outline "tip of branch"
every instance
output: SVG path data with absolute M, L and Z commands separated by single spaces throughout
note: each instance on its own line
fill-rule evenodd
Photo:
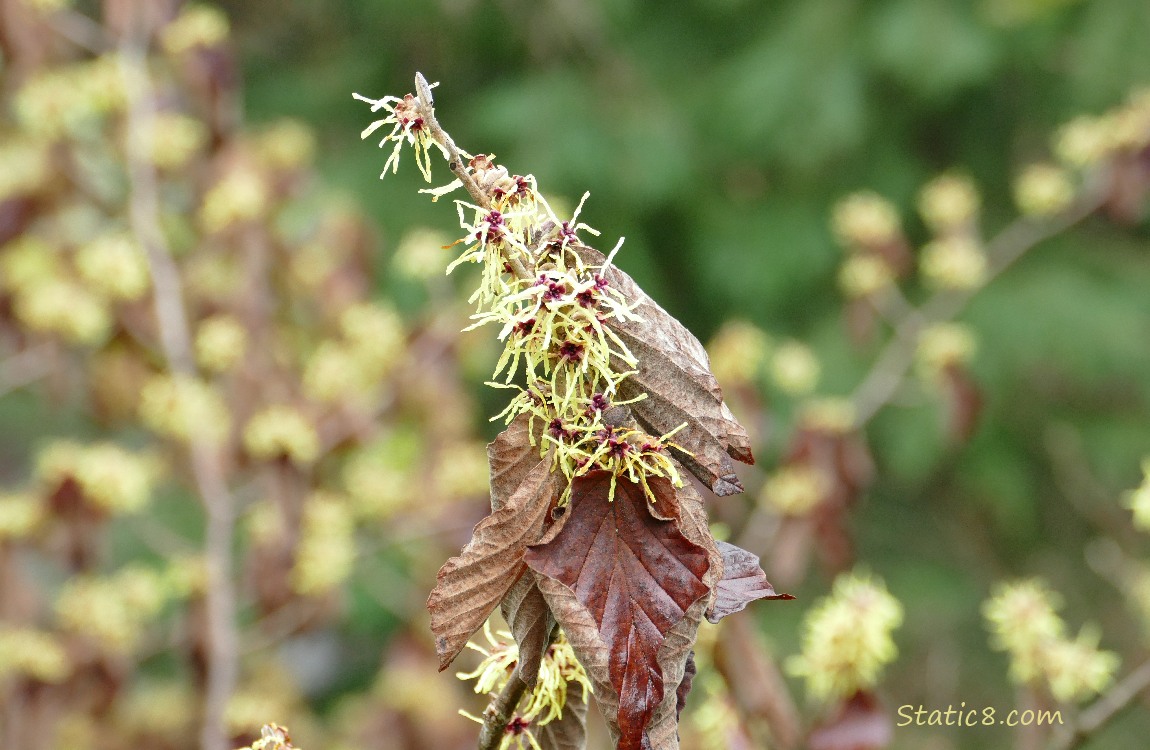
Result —
M 415 77 L 415 84 L 417 93 L 422 102 L 429 107 L 433 105 L 433 97 L 431 93 L 432 86 L 428 84 L 426 79 L 421 72 L 416 72 Z

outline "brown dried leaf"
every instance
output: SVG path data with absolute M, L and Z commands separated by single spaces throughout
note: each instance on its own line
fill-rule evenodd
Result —
M 796 597 L 789 594 L 778 594 L 767 580 L 765 574 L 761 568 L 758 556 L 735 545 L 720 540 L 717 545 L 722 554 L 724 575 L 715 588 L 715 599 L 706 616 L 710 622 L 717 623 L 724 617 L 744 609 L 751 602 L 759 599 L 792 600 Z
M 487 446 L 490 474 L 491 503 L 493 512 L 502 507 L 540 461 L 539 448 L 530 444 L 529 429 L 529 414 L 521 414 Z
M 539 728 L 534 735 L 543 750 L 586 750 L 586 720 L 588 705 L 584 699 L 582 689 L 577 685 L 569 684 L 565 706 L 561 717 Z
M 680 323 L 643 292 L 627 274 L 612 266 L 603 273 L 610 285 L 624 295 L 629 302 L 639 302 L 634 312 L 639 318 L 625 321 L 611 319 L 606 322 L 638 359 L 638 372 L 620 384 L 620 396 L 626 400 L 646 392 L 647 398 L 630 406 L 643 428 L 654 435 L 666 434 L 685 422 L 686 426 L 673 439 L 692 455 L 676 451 L 676 457 L 718 496 L 729 495 L 744 491 L 730 458 L 747 463 L 754 463 L 747 431 L 736 420 L 723 400 L 721 389 L 710 370 L 708 356 L 702 344 Z M 574 249 L 588 265 L 601 266 L 605 261 L 604 256 L 592 248 L 579 246 Z
M 562 475 L 551 472 L 548 462 L 539 462 L 501 508 L 493 512 L 476 525 L 472 538 L 459 555 L 448 560 L 438 573 L 436 586 L 429 597 L 427 605 L 431 616 L 431 629 L 435 635 L 441 670 L 446 668 L 523 573 L 523 550 L 540 538 L 550 505 L 560 491 L 558 478 Z
M 555 624 L 554 618 L 532 575 L 525 570 L 504 597 L 501 603 L 501 611 L 510 628 L 518 647 L 520 666 L 520 675 L 531 689 L 536 683 L 543 654 L 548 645 L 551 631 Z
M 579 607 L 542 582 L 540 587 L 588 671 L 601 678 L 603 667 L 619 706 L 613 707 L 619 733 L 618 750 L 639 750 L 645 729 L 664 698 L 664 681 L 677 685 L 682 679 L 687 647 L 674 657 L 679 664 L 676 675 L 669 675 L 660 660 L 660 649 L 695 604 L 706 598 L 711 589 L 704 579 L 709 567 L 706 549 L 685 537 L 672 522 L 653 517 L 641 486 L 620 477 L 613 502 L 608 500 L 611 474 L 598 470 L 574 481 L 566 526 L 550 542 L 528 548 L 523 559 L 537 574 L 570 590 Z M 598 639 L 586 640 L 586 612 L 596 627 Z M 596 651 L 589 666 L 584 658 L 585 643 Z M 675 633 L 676 640 L 694 641 L 694 628 L 689 634 Z M 600 643 L 606 646 L 606 664 L 598 652 Z M 659 500 L 675 504 L 673 493 Z

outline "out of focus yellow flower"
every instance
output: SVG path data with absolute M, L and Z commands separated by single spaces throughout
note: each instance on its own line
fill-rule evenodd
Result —
M 894 274 L 885 260 L 874 254 L 852 254 L 844 260 L 838 275 L 839 287 L 848 298 L 854 299 L 867 297 L 887 288 L 893 283 Z
M 104 301 L 83 285 L 65 278 L 51 278 L 21 287 L 13 305 L 17 317 L 32 330 L 47 333 L 53 333 L 72 343 L 91 346 L 102 343 L 108 335 L 112 324 L 112 315 Z
M 227 407 L 222 398 L 211 386 L 195 378 L 184 376 L 156 375 L 145 384 L 140 395 L 139 414 L 145 424 L 160 434 L 186 441 L 201 439 L 218 443 L 227 436 L 230 430 L 230 417 Z
M 1066 703 L 1078 702 L 1100 693 L 1108 687 L 1119 664 L 1118 656 L 1098 649 L 1098 632 L 1085 627 L 1076 639 L 1067 638 L 1065 624 L 1056 611 L 1061 605 L 1061 599 L 1038 578 L 1016 582 L 999 584 L 982 609 L 991 630 L 993 646 L 1007 652 L 1010 657 L 1010 676 L 1016 683 L 1024 684 L 1045 681 L 1055 699 Z
M 204 196 L 199 215 L 200 223 L 204 230 L 209 233 L 221 232 L 237 224 L 261 218 L 268 211 L 270 198 L 268 185 L 260 173 L 249 167 L 237 167 L 225 174 Z
M 11 540 L 24 538 L 34 533 L 43 521 L 44 517 L 43 507 L 39 500 L 30 493 L 14 493 L 0 492 L 0 543 Z
M 918 202 L 919 211 L 928 227 L 938 235 L 948 234 L 969 224 L 977 215 L 980 205 L 980 198 L 971 179 L 962 175 L 948 174 L 936 178 L 925 185 L 920 194 Z
M 804 427 L 832 434 L 846 434 L 856 426 L 857 416 L 857 411 L 853 403 L 849 398 L 841 397 L 823 397 L 809 400 L 803 403 L 799 411 L 799 423 Z
M 1069 207 L 1073 201 L 1075 193 L 1074 186 L 1067 172 L 1059 167 L 1047 164 L 1035 164 L 1026 168 L 1017 179 L 1014 188 L 1015 202 L 1024 215 L 1035 217 L 1049 216 L 1060 213 Z
M 1054 148 L 1056 154 L 1061 161 L 1071 167 L 1082 168 L 1091 166 L 1103 160 L 1109 155 L 1110 141 L 1106 122 L 1101 118 L 1086 116 L 1080 116 L 1062 127 L 1056 134 Z
M 300 410 L 291 406 L 277 405 L 266 408 L 254 415 L 248 423 L 243 432 L 244 447 L 251 456 L 257 459 L 270 460 L 284 457 L 298 464 L 309 464 L 317 459 L 321 448 L 318 434 L 313 424 Z
M 392 262 L 399 273 L 414 279 L 427 279 L 442 275 L 442 269 L 449 261 L 450 256 L 446 246 L 452 242 L 452 238 L 445 233 L 424 227 L 418 227 L 405 234 L 398 245 Z
M 920 263 L 922 274 L 929 283 L 938 288 L 963 290 L 977 288 L 985 282 L 988 270 L 986 257 L 980 244 L 972 238 L 956 235 L 935 240 L 927 244 L 923 249 Z
M 968 362 L 975 352 L 977 344 L 974 334 L 969 327 L 959 323 L 947 322 L 932 325 L 923 330 L 920 335 L 916 352 L 919 371 L 926 380 L 935 380 L 943 370 L 950 366 Z
M 1061 606 L 1061 598 L 1038 578 L 997 585 L 982 609 L 992 634 L 992 646 L 1008 652 L 1011 658 L 1010 675 L 1018 683 L 1032 682 L 1042 674 L 1046 648 L 1049 643 L 1064 638 L 1065 624 L 1055 611 Z
M 295 566 L 292 572 L 293 587 L 298 593 L 306 595 L 323 593 L 341 584 L 351 573 L 356 553 L 354 533 L 354 520 L 346 500 L 330 493 L 315 493 L 306 501 Z
M 152 486 L 157 472 L 155 459 L 151 456 L 134 453 L 108 442 L 84 445 L 68 441 L 56 441 L 46 446 L 37 456 L 37 474 L 41 480 L 52 487 L 67 479 L 75 480 L 86 497 L 95 505 L 113 513 L 130 513 L 139 511 L 147 505 L 151 498 Z
M 170 54 L 177 55 L 188 51 L 196 47 L 214 47 L 225 41 L 229 33 L 229 25 L 226 15 L 218 9 L 210 6 L 192 3 L 186 6 L 177 17 L 161 31 L 161 42 L 165 50 Z
M 781 514 L 796 516 L 805 514 L 824 498 L 829 488 L 827 478 L 817 469 L 806 464 L 785 465 L 767 478 L 760 495 L 760 504 L 773 508 Z
M 10 291 L 17 291 L 58 278 L 63 274 L 63 266 L 55 248 L 36 235 L 25 234 L 0 247 L 0 288 Z
M 167 599 L 162 577 L 155 571 L 130 566 L 109 577 L 97 577 L 91 576 L 72 578 L 63 587 L 55 602 L 55 609 L 58 620 L 64 629 L 89 636 L 109 652 L 128 653 L 136 646 L 143 629 L 161 610 Z
M 0 626 L 0 680 L 15 676 L 27 676 L 42 682 L 59 683 L 68 677 L 72 670 L 65 650 L 56 637 L 48 633 L 32 629 Z
M 806 395 L 817 387 L 820 375 L 820 365 L 814 353 L 807 345 L 795 340 L 788 340 L 778 345 L 773 354 L 771 362 L 771 375 L 776 385 L 784 392 L 791 395 Z
M 220 373 L 231 369 L 246 353 L 248 345 L 248 337 L 245 329 L 238 319 L 231 315 L 219 314 L 205 320 L 197 327 L 195 339 L 195 350 L 197 363 L 205 370 L 212 373 Z
M 48 144 L 36 139 L 5 134 L 3 143 L 0 147 L 0 200 L 34 191 L 44 186 L 49 177 L 51 166 Z
M 832 229 L 840 244 L 847 248 L 874 247 L 884 245 L 898 239 L 901 233 L 901 224 L 897 209 L 892 203 L 876 193 L 869 191 L 863 191 L 851 195 L 840 201 L 834 208 L 832 220 Z
M 1058 640 L 1052 643 L 1046 656 L 1045 671 L 1052 695 L 1059 701 L 1073 703 L 1082 701 L 1102 693 L 1112 682 L 1120 661 L 1115 653 L 1099 650 L 1098 645 L 1100 637 L 1098 631 L 1084 628 L 1075 640 Z
M 792 674 L 805 678 L 808 692 L 816 701 L 849 697 L 858 691 L 873 688 L 878 682 L 884 667 L 897 657 L 897 649 L 890 635 L 903 621 L 903 607 L 887 590 L 881 582 L 859 573 L 840 575 L 835 581 L 831 595 L 818 602 L 804 618 L 801 654 L 788 661 L 788 669 Z
M 707 346 L 712 371 L 718 381 L 723 384 L 754 384 L 766 363 L 770 345 L 769 337 L 760 329 L 746 320 L 732 320 L 723 324 Z
M 315 135 L 307 125 L 297 120 L 285 119 L 272 124 L 255 139 L 254 146 L 258 159 L 270 168 L 278 170 L 291 170 L 309 165 L 314 157 L 315 149 Z
M 92 287 L 111 299 L 136 300 L 143 296 L 150 286 L 151 280 L 147 260 L 137 242 L 129 234 L 107 234 L 97 238 L 79 248 L 75 257 L 76 267 L 83 279 Z
M 209 133 L 206 125 L 196 118 L 177 112 L 164 111 L 157 113 L 152 124 L 151 143 L 151 158 L 156 167 L 165 170 L 178 170 L 188 165 L 207 142 Z

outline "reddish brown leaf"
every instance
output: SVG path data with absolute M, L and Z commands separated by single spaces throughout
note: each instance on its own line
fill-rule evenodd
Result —
M 720 541 L 716 543 L 722 554 L 724 575 L 717 585 L 715 599 L 706 616 L 710 622 L 717 623 L 724 617 L 744 609 L 750 602 L 760 599 L 793 600 L 795 597 L 789 594 L 778 594 L 767 580 L 761 568 L 758 556 L 735 545 Z
M 832 717 L 811 731 L 808 743 L 810 750 L 879 750 L 888 746 L 894 733 L 892 721 L 876 698 L 872 694 L 860 692 L 844 702 Z
M 589 613 L 607 650 L 607 674 L 618 699 L 619 750 L 639 750 L 645 728 L 664 696 L 664 676 L 659 660 L 659 650 L 673 628 L 683 620 L 689 608 L 709 594 L 709 586 L 703 580 L 709 566 L 706 549 L 686 538 L 673 523 L 653 517 L 641 486 L 620 477 L 613 502 L 608 501 L 611 474 L 599 470 L 574 481 L 566 524 L 552 541 L 528 548 L 524 558 L 534 571 L 567 587 Z M 550 602 L 566 631 L 572 632 L 549 596 Z
M 447 667 L 524 571 L 523 550 L 540 539 L 550 505 L 559 492 L 559 474 L 552 473 L 548 462 L 539 462 L 500 509 L 493 512 L 476 525 L 472 538 L 459 555 L 450 559 L 439 571 L 436 585 L 428 599 L 432 630 L 435 635 L 441 670 Z
M 622 321 L 611 319 L 606 322 L 638 359 L 638 372 L 620 384 L 620 397 L 631 398 L 646 392 L 647 398 L 630 406 L 644 430 L 656 435 L 667 433 L 686 422 L 686 426 L 674 438 L 688 453 L 676 451 L 677 458 L 718 496 L 729 495 L 743 491 L 731 458 L 747 463 L 754 463 L 747 432 L 736 420 L 723 400 L 721 389 L 710 371 L 708 356 L 703 346 L 687 329 L 643 292 L 627 274 L 612 266 L 603 274 L 608 283 L 630 301 L 639 303 L 634 312 L 639 318 Z M 576 250 L 588 265 L 601 266 L 606 260 L 597 250 L 580 245 Z

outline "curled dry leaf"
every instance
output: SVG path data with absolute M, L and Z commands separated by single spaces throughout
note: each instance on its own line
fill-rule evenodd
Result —
M 676 451 L 676 457 L 719 497 L 743 492 L 742 484 L 735 473 L 732 458 L 749 464 L 754 462 L 747 432 L 735 419 L 723 399 L 721 390 L 709 367 L 709 360 L 703 345 L 680 323 L 653 300 L 624 272 L 611 265 L 604 274 L 606 280 L 632 303 L 639 302 L 634 312 L 639 317 L 625 320 L 609 319 L 605 321 L 638 359 L 637 373 L 620 384 L 620 396 L 625 399 L 646 393 L 648 397 L 631 405 L 632 412 L 644 429 L 654 435 L 666 434 L 686 422 L 686 426 L 673 439 L 688 452 Z M 602 266 L 605 256 L 592 248 L 579 245 L 575 250 L 589 266 Z M 628 367 L 620 362 L 620 370 Z
M 646 727 L 664 699 L 666 682 L 678 686 L 697 624 L 686 633 L 675 631 L 695 604 L 704 605 L 711 586 L 704 579 L 710 566 L 706 549 L 685 537 L 674 522 L 653 517 L 641 486 L 620 476 L 613 501 L 608 501 L 611 473 L 596 471 L 574 480 L 566 525 L 551 541 L 528 548 L 524 560 L 538 574 L 539 586 L 589 674 L 599 682 L 606 676 L 610 691 L 604 712 L 618 728 L 618 750 L 640 750 Z M 668 675 L 660 661 L 660 648 L 673 636 L 683 643 L 676 675 Z M 658 501 L 675 504 L 674 494 L 663 492 Z M 587 633 L 589 619 L 596 632 Z
M 723 576 L 716 586 L 714 602 L 707 613 L 707 619 L 713 623 L 717 623 L 724 617 L 744 609 L 751 602 L 759 599 L 792 600 L 796 597 L 789 594 L 778 594 L 768 581 L 761 567 L 759 557 L 748 551 L 730 543 L 720 541 L 716 543 L 722 555 L 723 563 Z
M 432 631 L 435 635 L 441 670 L 445 669 L 484 622 L 524 571 L 523 553 L 527 546 L 539 540 L 552 502 L 559 494 L 561 475 L 552 473 L 548 462 L 542 460 L 527 475 L 521 484 L 502 506 L 476 525 L 472 538 L 459 555 L 448 560 L 438 573 L 437 583 L 428 600 Z

